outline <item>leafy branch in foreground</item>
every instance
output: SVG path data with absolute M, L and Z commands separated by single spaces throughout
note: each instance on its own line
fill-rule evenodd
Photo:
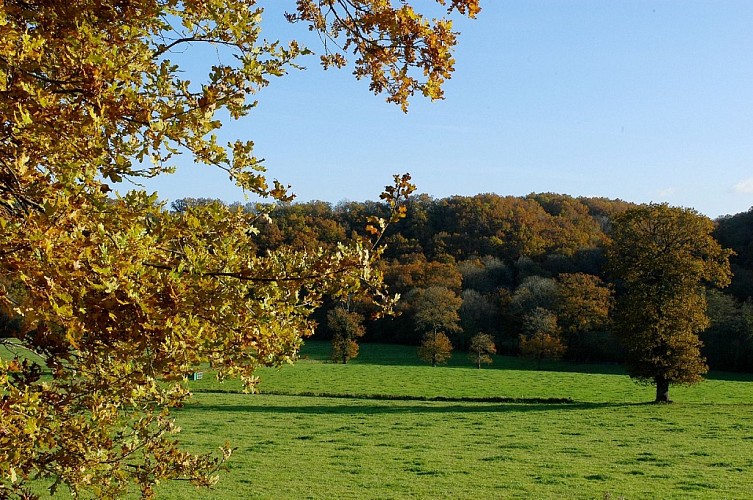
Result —
M 458 34 L 452 31 L 452 21 L 448 19 L 428 19 L 426 15 L 416 11 L 408 2 L 401 2 L 397 7 L 391 2 L 380 0 L 341 0 L 333 1 L 311 0 L 297 0 L 296 12 L 287 14 L 288 21 L 307 23 L 310 29 L 316 31 L 324 43 L 325 53 L 320 57 L 323 67 L 343 67 L 348 63 L 344 54 L 351 52 L 356 54 L 354 74 L 357 78 L 369 78 L 370 88 L 374 93 L 388 93 L 387 101 L 397 104 L 406 112 L 410 97 L 417 91 L 433 100 L 443 98 L 442 85 L 455 68 L 452 52 Z M 451 0 L 446 8 L 448 13 L 455 11 L 473 18 L 480 12 L 479 0 Z M 446 0 L 436 0 L 437 5 L 446 6 Z
M 9 354 L 0 364 L 0 496 L 26 497 L 30 480 L 49 481 L 51 492 L 64 485 L 74 497 L 84 492 L 100 498 L 120 497 L 135 485 L 144 497 L 152 497 L 154 485 L 165 479 L 184 478 L 201 487 L 213 484 L 231 449 L 223 447 L 219 456 L 189 454 L 179 448 L 170 411 L 189 399 L 184 377 L 201 363 L 211 362 L 221 377 L 237 376 L 253 391 L 256 367 L 293 361 L 303 337 L 312 331 L 309 316 L 327 294 L 335 297 L 374 293 L 388 310 L 393 301 L 383 290 L 381 274 L 373 267 L 382 250 L 377 245 L 388 223 L 403 215 L 399 201 L 412 190 L 408 176 L 398 177 L 383 197 L 392 215 L 369 239 L 343 242 L 334 251 L 280 248 L 263 255 L 256 255 L 254 215 L 215 204 L 191 207 L 180 213 L 169 213 L 155 196 L 139 190 L 112 197 L 113 184 L 173 172 L 178 155 L 187 155 L 193 163 L 221 169 L 249 194 L 281 201 L 292 199 L 283 183 L 268 180 L 250 141 L 219 142 L 215 132 L 222 127 L 218 112 L 234 120 L 249 113 L 255 103 L 248 98 L 297 65 L 295 59 L 310 52 L 296 42 L 268 42 L 261 37 L 261 10 L 254 0 L 103 0 L 34 2 L 6 0 L 0 8 L 0 312 L 22 324 L 14 338 L 0 341 Z M 196 44 L 212 44 L 218 53 L 203 81 L 188 81 L 179 63 Z M 361 58 L 377 63 L 376 54 L 368 52 Z M 360 12 L 378 5 L 363 4 Z
M 203 362 L 211 362 L 220 377 L 240 377 L 248 390 L 254 390 L 256 367 L 287 363 L 295 359 L 302 338 L 314 331 L 310 315 L 326 297 L 369 295 L 381 298 L 382 311 L 389 310 L 396 300 L 383 290 L 381 274 L 372 266 L 382 251 L 366 239 L 339 245 L 335 252 L 303 252 L 282 248 L 261 257 L 253 254 L 254 227 L 249 225 L 250 214 L 216 204 L 193 207 L 179 214 L 167 212 L 142 193 L 134 193 L 108 204 L 106 209 L 61 225 L 47 225 L 45 231 L 50 237 L 32 251 L 6 255 L 5 264 L 17 271 L 3 275 L 3 298 L 24 321 L 20 339 L 2 341 L 18 355 L 2 365 L 2 465 L 10 487 L 20 488 L 28 477 L 52 477 L 76 491 L 86 488 L 103 497 L 119 495 L 130 480 L 139 484 L 145 497 L 152 494 L 152 485 L 162 479 L 186 477 L 198 485 L 212 485 L 222 462 L 230 455 L 230 448 L 223 448 L 221 459 L 182 453 L 172 435 L 177 432 L 167 409 L 183 405 L 189 396 L 183 378 Z M 23 358 L 20 347 L 30 350 L 44 360 L 38 364 Z M 52 377 L 41 377 L 43 363 Z M 9 293 L 11 283 L 17 283 L 18 293 Z M 132 210 L 134 204 L 147 212 Z

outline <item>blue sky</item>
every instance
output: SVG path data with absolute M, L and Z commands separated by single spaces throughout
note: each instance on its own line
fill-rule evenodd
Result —
M 368 82 L 355 80 L 348 71 L 321 71 L 315 57 L 300 61 L 309 68 L 278 79 L 256 96 L 260 105 L 244 121 L 227 124 L 227 135 L 255 140 L 257 155 L 264 158 L 271 177 L 292 185 L 299 201 L 320 200 L 330 201 L 375 199 L 394 173 L 410 172 L 419 190 L 437 198 L 490 192 L 520 196 L 533 192 L 553 192 L 579 196 L 600 196 L 636 202 L 663 202 L 693 208 L 712 217 L 745 211 L 753 206 L 753 1 L 645 0 L 641 1 L 565 0 L 486 0 L 477 21 L 457 20 L 455 26 L 461 33 L 455 74 L 446 86 L 446 99 L 434 103 L 415 97 L 407 115 L 368 91 Z M 175 175 L 146 184 L 168 201 L 183 197 L 217 197 L 231 202 L 244 199 L 222 173 L 186 163 Z M 263 23 L 266 38 L 308 37 L 304 26 L 286 26 L 279 13 L 294 3 L 273 0 Z M 311 49 L 321 48 L 312 40 Z

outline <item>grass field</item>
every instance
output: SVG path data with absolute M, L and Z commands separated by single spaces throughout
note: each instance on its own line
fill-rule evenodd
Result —
M 418 362 L 414 348 L 383 345 L 363 345 L 361 356 L 346 366 L 327 362 L 327 344 L 308 343 L 298 364 L 275 370 L 261 370 L 263 395 L 239 395 L 237 383 L 220 384 L 210 378 L 190 383 L 196 395 L 193 403 L 175 414 L 184 430 L 180 440 L 194 450 L 212 450 L 228 439 L 237 450 L 221 480 L 213 490 L 197 490 L 184 483 L 163 485 L 158 489 L 161 498 L 189 499 L 260 498 L 734 498 L 753 498 L 753 377 L 713 373 L 709 380 L 693 388 L 672 388 L 673 405 L 645 404 L 653 399 L 653 388 L 634 384 L 617 366 L 549 364 L 536 371 L 531 363 L 513 358 L 497 358 L 492 366 L 478 371 L 459 353 L 448 367 L 431 368 Z M 570 398 L 571 403 L 513 402 L 477 402 L 483 398 Z M 445 397 L 445 402 L 419 399 Z

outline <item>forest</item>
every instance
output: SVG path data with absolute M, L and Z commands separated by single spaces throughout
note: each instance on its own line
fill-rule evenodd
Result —
M 380 266 L 391 292 L 400 294 L 399 315 L 372 320 L 369 304 L 359 300 L 348 304 L 332 301 L 316 311 L 317 327 L 314 338 L 329 340 L 337 336 L 338 324 L 330 312 L 343 306 L 358 327 L 359 341 L 419 345 L 427 323 L 422 317 L 431 316 L 439 329 L 447 332 L 455 349 L 468 350 L 471 337 L 481 332 L 493 336 L 498 354 L 542 356 L 589 362 L 623 362 L 625 353 L 612 328 L 614 297 L 618 284 L 607 268 L 605 248 L 611 237 L 611 223 L 614 216 L 636 205 L 625 201 L 544 193 L 520 197 L 484 194 L 436 199 L 424 194 L 409 197 L 405 219 L 390 227 L 382 240 L 386 247 Z M 722 246 L 735 251 L 730 260 L 733 277 L 730 285 L 722 290 L 709 287 L 705 290 L 710 326 L 701 333 L 702 353 L 711 370 L 752 372 L 753 368 L 753 208 L 747 212 L 716 219 L 713 236 Z M 332 249 L 345 239 L 366 235 L 367 219 L 374 214 L 386 215 L 387 205 L 375 201 L 330 203 L 317 201 L 260 207 L 249 203 L 244 209 L 268 213 L 257 237 L 257 253 L 286 247 L 307 251 L 322 246 Z M 532 350 L 524 345 L 537 332 L 545 332 L 552 346 Z M 179 212 L 191 205 L 222 202 L 208 199 L 184 199 L 173 203 L 172 209 Z

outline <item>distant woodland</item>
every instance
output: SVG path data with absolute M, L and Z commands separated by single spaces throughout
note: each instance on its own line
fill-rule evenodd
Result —
M 317 312 L 316 339 L 331 339 L 337 327 L 327 313 L 336 307 L 345 308 L 360 328 L 361 341 L 418 345 L 426 328 L 446 332 L 456 350 L 468 350 L 470 339 L 480 332 L 493 336 L 499 354 L 513 355 L 526 354 L 526 340 L 536 333 L 546 332 L 548 339 L 556 344 L 528 354 L 589 362 L 622 362 L 625 352 L 611 330 L 612 308 L 620 286 L 607 271 L 605 253 L 613 217 L 634 205 L 625 201 L 544 193 L 519 197 L 485 194 L 435 199 L 427 195 L 412 196 L 408 202 L 406 218 L 388 229 L 382 242 L 386 247 L 380 267 L 392 293 L 399 293 L 398 315 L 372 320 L 369 303 L 331 303 Z M 734 276 L 730 286 L 720 291 L 709 287 L 706 294 L 711 325 L 701 335 L 705 359 L 712 370 L 753 371 L 753 208 L 747 212 L 716 219 L 714 237 L 724 247 L 732 249 L 731 265 Z M 343 202 L 336 204 L 318 202 L 279 204 L 259 219 L 257 241 L 259 254 L 285 246 L 297 249 L 335 248 L 340 241 L 366 234 L 369 216 L 387 216 L 387 207 L 379 202 Z M 185 210 L 188 205 L 217 202 L 212 200 L 182 199 L 172 205 L 175 211 Z M 257 212 L 261 208 L 249 204 L 244 209 Z M 426 318 L 434 318 L 435 324 L 428 324 Z
M 612 330 L 612 311 L 619 284 L 609 273 L 605 254 L 613 217 L 636 205 L 625 201 L 544 193 L 519 197 L 485 194 L 435 199 L 425 194 L 410 197 L 405 218 L 389 227 L 381 243 L 385 247 L 380 269 L 391 292 L 400 295 L 396 315 L 373 319 L 374 306 L 362 300 L 330 302 L 314 314 L 318 325 L 313 338 L 330 341 L 343 328 L 358 331 L 358 341 L 418 345 L 427 329 L 446 333 L 456 350 L 469 350 L 472 337 L 480 333 L 492 336 L 498 354 L 561 358 L 584 362 L 622 362 L 626 353 Z M 710 325 L 701 335 L 703 356 L 712 370 L 753 372 L 753 208 L 746 212 L 722 217 L 715 221 L 714 238 L 723 246 L 736 252 L 731 258 L 732 284 L 721 290 L 709 287 L 706 292 Z M 376 201 L 331 203 L 316 201 L 304 203 L 282 203 L 272 206 L 247 205 L 241 209 L 266 215 L 257 219 L 256 252 L 262 254 L 285 247 L 297 250 L 332 249 L 345 240 L 367 235 L 369 217 L 388 215 L 388 206 Z M 172 211 L 181 212 L 193 205 L 223 203 L 218 200 L 185 198 L 172 203 Z M 0 329 L 12 331 L 19 326 L 13 321 L 0 316 Z M 532 349 L 531 339 L 542 333 L 547 342 Z M 344 309 L 348 314 L 332 315 L 333 309 Z

